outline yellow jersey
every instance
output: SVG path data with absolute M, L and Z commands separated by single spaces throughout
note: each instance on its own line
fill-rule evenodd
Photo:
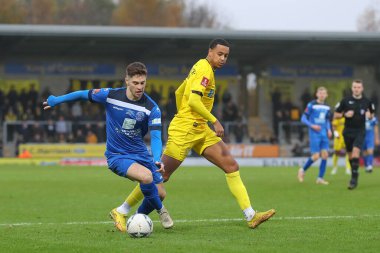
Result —
M 340 134 L 338 135 L 341 136 L 343 135 L 344 126 L 345 122 L 345 118 L 343 117 L 339 119 L 333 119 L 332 124 L 334 131 L 336 131 Z
M 210 113 L 213 107 L 215 91 L 215 80 L 214 71 L 209 62 L 205 59 L 201 59 L 196 63 L 194 64 L 187 77 L 182 83 L 176 92 L 176 98 L 177 110 L 178 112 L 175 116 L 182 119 L 188 119 L 200 123 L 206 123 L 208 119 L 206 119 L 192 109 L 188 104 L 189 97 L 192 92 L 194 92 L 202 96 L 201 100 L 206 109 L 207 109 Z

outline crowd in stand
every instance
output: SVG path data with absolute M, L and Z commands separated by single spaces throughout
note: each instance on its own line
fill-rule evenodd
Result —
M 0 90 L 0 123 L 7 122 L 7 142 L 26 143 L 99 143 L 105 141 L 105 137 L 104 110 L 101 105 L 86 102 L 64 103 L 51 110 L 46 111 L 42 110 L 42 103 L 51 93 L 47 87 L 40 94 L 32 84 L 29 90 L 24 89 L 18 92 L 16 91 L 15 87 L 11 87 L 6 94 Z M 228 142 L 232 141 L 238 143 L 242 142 L 244 138 L 248 136 L 246 124 L 243 117 L 242 112 L 234 102 L 230 93 L 227 92 L 223 94 L 221 101 L 216 98 L 213 114 L 223 121 L 226 132 L 225 141 Z M 168 127 L 168 122 L 173 118 L 176 111 L 176 104 L 175 100 L 174 89 L 170 89 L 167 102 L 163 105 L 161 94 L 153 88 L 149 91 L 149 95 L 158 102 L 162 111 L 163 122 L 165 122 L 164 127 Z

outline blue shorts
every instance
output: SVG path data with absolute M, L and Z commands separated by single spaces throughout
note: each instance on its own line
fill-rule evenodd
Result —
M 323 150 L 329 150 L 329 140 L 327 136 L 314 135 L 310 135 L 310 148 L 311 154 L 319 153 Z
M 375 139 L 373 135 L 366 135 L 365 140 L 364 139 L 362 150 L 374 149 L 375 143 Z
M 151 171 L 153 177 L 153 181 L 156 185 L 163 182 L 163 178 L 161 174 L 155 170 L 159 169 L 158 168 L 153 161 L 147 161 L 143 159 L 133 158 L 127 155 L 110 155 L 108 156 L 107 157 L 107 161 L 109 169 L 116 174 L 122 177 L 127 177 L 126 175 L 129 168 L 132 164 L 137 163 L 145 167 Z

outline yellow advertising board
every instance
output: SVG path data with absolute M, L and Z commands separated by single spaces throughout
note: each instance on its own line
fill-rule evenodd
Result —
M 103 157 L 106 148 L 104 144 L 21 144 L 19 147 L 19 152 L 21 153 L 26 150 L 31 154 L 32 158 L 54 158 L 77 157 Z
M 104 157 L 104 153 L 106 148 L 104 144 L 21 144 L 19 147 L 19 152 L 21 153 L 27 150 L 31 155 L 32 158 L 47 158 L 51 159 L 74 158 L 100 158 Z M 279 146 L 277 145 L 263 144 L 259 145 L 241 144 L 227 144 L 228 148 L 233 156 L 238 157 L 279 157 Z
M 1 90 L 6 94 L 8 93 L 11 87 L 15 87 L 14 88 L 19 94 L 23 88 L 26 92 L 30 90 L 31 86 L 35 86 L 34 87 L 37 92 L 40 88 L 40 84 L 38 80 L 30 79 L 22 79 L 18 80 L 14 79 L 16 80 L 0 80 L 0 90 Z

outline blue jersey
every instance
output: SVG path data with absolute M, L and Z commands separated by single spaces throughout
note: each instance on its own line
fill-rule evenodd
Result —
M 366 118 L 365 126 L 366 130 L 366 139 L 374 139 L 375 137 L 374 129 L 378 123 L 378 121 L 376 117 L 374 117 L 371 119 Z
M 118 88 L 116 89 L 105 88 L 101 89 L 89 90 L 89 101 L 99 103 L 104 105 L 106 110 L 106 130 L 107 136 L 106 151 L 105 153 L 106 157 L 113 155 L 127 155 L 132 158 L 142 159 L 146 161 L 152 161 L 153 159 L 148 151 L 143 139 L 143 138 L 149 130 L 161 130 L 161 112 L 158 106 L 149 96 L 144 93 L 141 99 L 137 101 L 132 101 L 127 98 L 126 93 L 126 88 Z
M 316 135 L 323 136 L 327 136 L 327 131 L 330 130 L 330 108 L 328 105 L 324 104 L 320 104 L 315 100 L 311 101 L 311 103 L 310 101 L 305 109 L 304 114 L 310 124 L 309 127 L 309 131 L 310 137 L 312 137 Z M 318 125 L 322 128 L 321 129 L 320 131 L 316 131 L 311 128 L 310 125 Z

